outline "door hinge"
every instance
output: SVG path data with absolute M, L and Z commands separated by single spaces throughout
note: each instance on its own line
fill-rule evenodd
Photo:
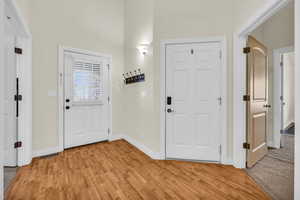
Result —
M 250 95 L 244 95 L 243 97 L 243 101 L 250 101 Z
M 219 54 L 219 58 L 222 59 L 222 51 L 220 51 Z
M 23 52 L 23 50 L 21 48 L 15 47 L 15 53 L 18 54 L 22 54 Z
M 110 64 L 107 64 L 107 67 L 109 71 L 110 69 Z
M 22 147 L 22 142 L 20 141 L 14 143 L 14 148 L 18 148 Z
M 222 153 L 222 146 L 220 144 L 219 149 L 220 156 Z
M 250 47 L 247 47 L 243 48 L 243 53 L 246 54 L 247 54 L 251 52 L 251 48 Z
M 110 97 L 108 96 L 107 100 L 108 98 L 108 102 L 110 102 Z
M 243 148 L 246 149 L 250 149 L 250 144 L 245 142 L 244 144 L 243 142 Z
M 110 129 L 108 127 L 108 134 L 110 134 Z

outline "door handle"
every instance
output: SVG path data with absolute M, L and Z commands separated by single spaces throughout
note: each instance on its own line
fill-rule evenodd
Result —
M 66 99 L 66 102 L 69 103 L 70 101 L 70 99 Z
M 70 106 L 67 106 L 65 107 L 67 111 L 68 110 L 70 109 Z
M 263 107 L 267 108 L 271 108 L 271 105 L 267 104 L 266 103 Z
M 166 112 L 170 113 L 174 112 L 174 110 L 170 108 L 166 110 L 168 111 Z

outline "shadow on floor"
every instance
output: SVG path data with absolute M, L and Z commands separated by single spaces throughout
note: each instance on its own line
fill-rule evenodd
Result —
M 283 147 L 280 149 L 270 149 L 267 155 L 254 166 L 250 169 L 246 170 L 249 175 L 275 200 L 293 200 L 294 186 L 293 184 L 294 180 L 294 135 L 290 134 L 282 134 L 282 141 Z

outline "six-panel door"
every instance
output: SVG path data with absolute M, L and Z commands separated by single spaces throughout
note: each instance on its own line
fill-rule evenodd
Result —
M 220 162 L 221 128 L 220 122 L 221 112 L 221 83 L 220 79 L 221 65 L 221 59 L 220 54 L 221 50 L 220 43 L 195 43 L 191 44 L 168 45 L 166 48 L 166 91 L 167 97 L 172 97 L 172 103 L 166 107 L 166 154 L 167 158 L 194 160 L 213 161 Z

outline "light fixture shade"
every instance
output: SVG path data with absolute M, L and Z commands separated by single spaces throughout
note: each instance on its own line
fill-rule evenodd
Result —
M 146 55 L 148 53 L 149 49 L 149 45 L 147 44 L 142 44 L 137 47 L 137 48 L 142 55 Z

